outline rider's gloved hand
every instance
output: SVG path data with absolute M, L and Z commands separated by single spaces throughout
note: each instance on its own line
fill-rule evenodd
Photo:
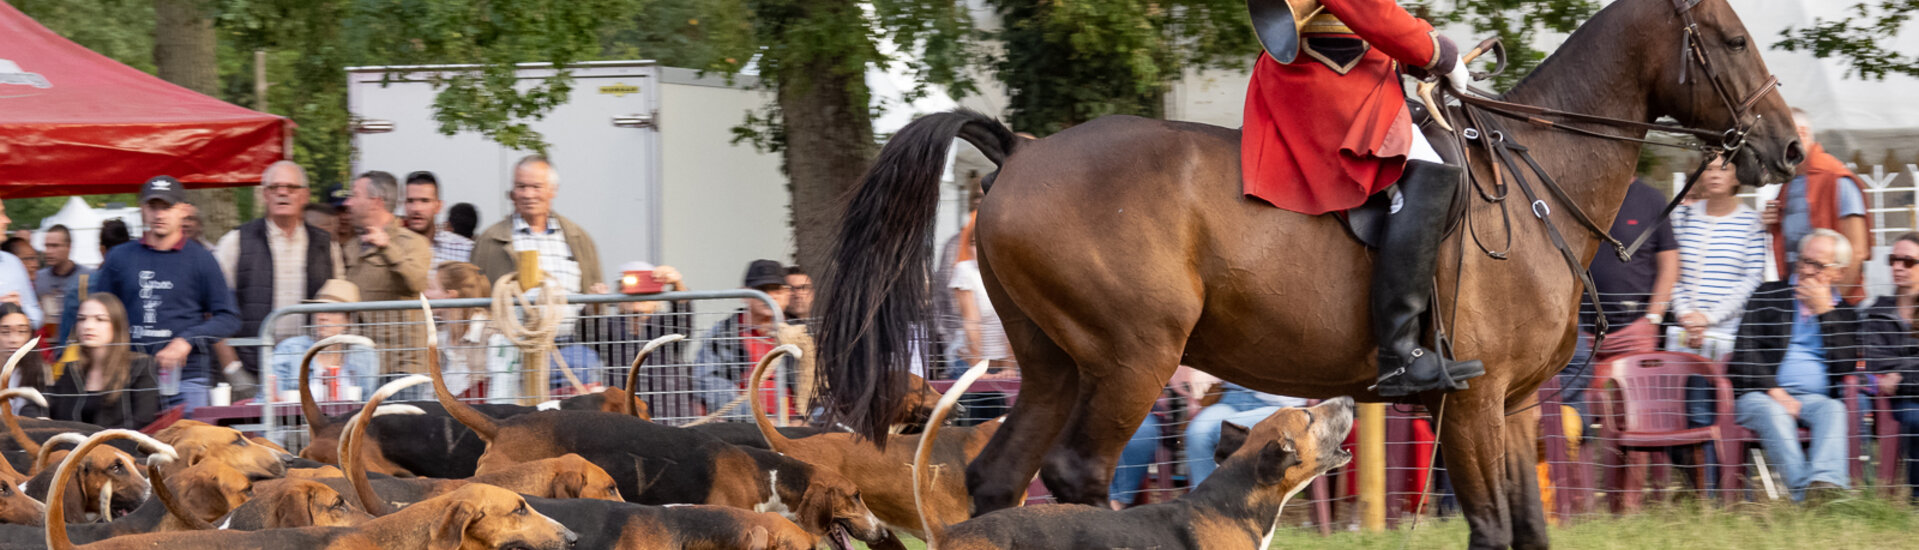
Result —
M 1454 42 L 1445 36 L 1437 37 L 1439 48 L 1431 70 L 1421 67 L 1407 67 L 1405 72 L 1423 81 L 1430 82 L 1442 79 L 1447 81 L 1451 90 L 1457 93 L 1464 94 L 1471 81 L 1470 72 L 1460 60 L 1460 53 Z
M 1468 94 L 1468 89 L 1473 80 L 1466 62 L 1462 60 L 1456 60 L 1453 65 L 1452 69 L 1445 77 L 1449 85 L 1453 92 L 1462 96 Z

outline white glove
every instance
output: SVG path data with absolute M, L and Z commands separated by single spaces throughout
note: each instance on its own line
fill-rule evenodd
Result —
M 1445 76 L 1452 91 L 1459 95 L 1467 95 L 1469 87 L 1473 80 L 1466 63 L 1463 59 L 1457 61 L 1449 74 Z

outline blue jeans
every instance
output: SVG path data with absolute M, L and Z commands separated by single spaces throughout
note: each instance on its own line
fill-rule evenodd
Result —
M 1109 488 L 1110 499 L 1127 506 L 1134 503 L 1139 492 L 1139 488 L 1148 467 L 1152 463 L 1162 435 L 1161 430 L 1162 422 L 1158 415 L 1150 414 L 1145 417 L 1140 428 L 1132 437 L 1123 449 Z
M 210 405 L 208 391 L 212 386 L 209 375 L 203 374 L 193 375 L 184 373 L 180 385 L 180 393 L 172 396 L 162 395 L 162 408 L 169 408 L 185 404 L 185 413 L 190 414 L 197 408 Z
M 1893 414 L 1900 426 L 1900 434 L 1904 448 L 1907 484 L 1919 486 L 1919 399 L 1895 399 Z M 1915 500 L 1919 500 L 1919 491 L 1915 491 Z
M 425 401 L 432 401 L 437 399 L 430 384 L 419 384 L 399 391 L 382 403 L 395 403 Z M 379 387 L 410 375 L 402 373 L 380 375 L 379 385 L 363 389 L 362 399 L 369 399 Z M 341 399 L 335 396 L 335 400 Z
M 1831 483 L 1841 487 L 1849 486 L 1847 447 L 1847 411 L 1843 402 L 1820 394 L 1791 394 L 1802 404 L 1798 419 L 1790 416 L 1778 402 L 1764 391 L 1751 391 L 1740 396 L 1735 404 L 1736 423 L 1756 433 L 1768 458 L 1784 478 L 1794 500 L 1801 500 L 1808 485 L 1814 481 Z M 1811 430 L 1810 451 L 1802 451 L 1797 430 L 1802 425 Z
M 1242 426 L 1250 427 L 1281 409 L 1277 406 L 1265 406 L 1243 410 L 1223 398 L 1220 403 L 1207 407 L 1196 414 L 1186 428 L 1185 443 L 1190 475 L 1190 487 L 1196 487 L 1212 474 L 1217 467 L 1214 456 L 1221 430 L 1221 423 L 1229 421 Z

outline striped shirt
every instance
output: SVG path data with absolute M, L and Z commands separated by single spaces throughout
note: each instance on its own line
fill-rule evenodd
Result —
M 1707 316 L 1709 330 L 1736 334 L 1748 298 L 1761 282 L 1767 259 L 1764 234 L 1757 212 L 1742 203 L 1729 215 L 1718 217 L 1707 215 L 1703 202 L 1675 209 L 1673 216 L 1673 227 L 1680 246 L 1681 274 L 1673 293 L 1672 311 L 1681 315 L 1695 310 Z

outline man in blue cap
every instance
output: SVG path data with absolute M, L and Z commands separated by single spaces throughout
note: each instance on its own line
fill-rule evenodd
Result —
M 137 349 L 153 356 L 160 370 L 162 401 L 169 407 L 184 403 L 189 410 L 207 404 L 211 375 L 210 345 L 233 334 L 241 327 L 238 311 L 222 271 L 211 252 L 185 235 L 181 225 L 188 212 L 183 184 L 170 176 L 158 176 L 143 184 L 139 201 L 146 228 L 140 239 L 111 249 L 90 283 L 90 291 L 115 294 L 126 307 L 131 338 Z

